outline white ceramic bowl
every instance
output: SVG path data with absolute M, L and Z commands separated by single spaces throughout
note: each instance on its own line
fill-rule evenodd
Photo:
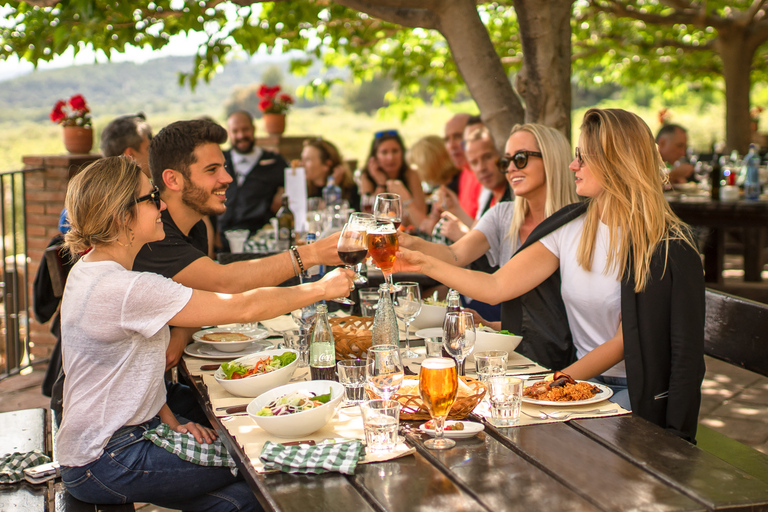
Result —
M 495 333 L 477 330 L 475 346 L 473 352 L 467 358 L 467 362 L 474 364 L 474 354 L 479 352 L 491 350 L 499 350 L 506 351 L 511 356 L 512 353 L 522 340 L 522 336 Z
M 223 327 L 213 327 L 215 328 L 204 329 L 193 334 L 193 340 L 205 344 L 222 352 L 235 353 L 243 350 L 254 341 L 268 337 L 269 333 L 264 329 L 258 329 L 246 332 L 237 328 Z M 248 336 L 248 340 L 236 341 L 211 341 L 203 339 L 204 335 L 218 333 L 231 333 L 236 332 Z
M 419 330 L 424 328 L 437 327 L 442 327 L 446 312 L 446 306 L 437 306 L 425 304 L 422 304 L 420 313 L 410 324 L 412 330 Z
M 325 426 L 335 415 L 341 405 L 344 394 L 344 387 L 336 381 L 319 380 L 290 383 L 268 391 L 253 400 L 246 408 L 249 415 L 257 425 L 272 435 L 283 438 L 300 438 L 313 433 Z M 305 390 L 320 395 L 328 393 L 331 389 L 331 400 L 327 403 L 313 409 L 297 413 L 281 416 L 257 416 L 256 413 L 272 400 L 295 391 Z
M 299 362 L 299 355 L 297 351 L 289 349 L 271 349 L 241 357 L 234 360 L 245 365 L 251 366 L 261 359 L 271 356 L 277 356 L 287 352 L 295 353 L 298 357 L 287 366 L 265 374 L 249 376 L 241 379 L 226 379 L 223 371 L 220 367 L 213 375 L 216 380 L 225 390 L 234 395 L 244 397 L 256 397 L 265 392 L 289 382 Z

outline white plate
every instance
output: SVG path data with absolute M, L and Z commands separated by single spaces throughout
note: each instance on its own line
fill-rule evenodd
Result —
M 417 337 L 424 338 L 438 338 L 442 339 L 443 335 L 443 331 L 442 327 L 433 327 L 431 328 L 426 328 L 418 330 L 415 334 Z
M 484 430 L 484 425 L 476 422 L 462 421 L 460 422 L 464 424 L 464 430 L 444 430 L 444 437 L 451 438 L 466 438 L 471 437 Z M 419 430 L 429 435 L 434 436 L 435 432 L 434 430 L 425 428 L 425 423 L 419 426 Z M 452 425 L 458 421 L 449 420 L 445 422 L 445 426 Z
M 601 402 L 610 398 L 613 394 L 612 389 L 607 386 L 597 383 L 590 383 L 599 388 L 600 392 L 590 399 L 575 401 L 547 401 L 539 400 L 523 397 L 522 401 L 526 403 L 537 405 L 562 407 L 577 406 L 591 404 Z M 587 382 L 585 381 L 576 381 L 579 382 Z
M 190 344 L 185 348 L 184 353 L 193 357 L 208 359 L 222 359 L 231 360 L 267 349 L 273 348 L 274 344 L 267 340 L 253 341 L 241 351 L 228 353 L 217 350 L 203 343 L 198 342 L 194 342 Z

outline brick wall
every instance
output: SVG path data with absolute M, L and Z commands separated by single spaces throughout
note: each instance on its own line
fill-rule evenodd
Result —
M 91 162 L 98 159 L 100 155 L 64 155 L 26 156 L 22 158 L 26 169 L 43 168 L 43 170 L 26 173 L 24 177 L 26 190 L 25 198 L 26 204 L 27 242 L 29 297 L 32 298 L 32 283 L 43 258 L 44 251 L 50 241 L 58 232 L 58 223 L 60 214 L 63 209 L 67 184 L 70 178 Z M 50 322 L 42 325 L 35 321 L 31 314 L 30 325 L 30 337 L 34 359 L 48 358 L 56 339 L 49 333 Z

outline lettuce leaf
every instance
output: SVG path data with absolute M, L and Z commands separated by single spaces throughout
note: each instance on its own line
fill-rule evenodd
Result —
M 235 362 L 225 362 L 221 364 L 221 368 L 225 375 L 226 379 L 231 379 L 234 373 L 244 374 L 248 371 L 249 367 Z
M 332 394 L 332 389 L 329 389 L 329 393 L 321 395 L 315 396 L 312 400 L 318 401 L 322 403 L 327 403 L 331 400 Z
M 290 352 L 286 352 L 278 356 L 273 356 L 273 360 L 280 361 L 280 368 L 285 367 L 292 363 L 297 357 L 296 353 Z

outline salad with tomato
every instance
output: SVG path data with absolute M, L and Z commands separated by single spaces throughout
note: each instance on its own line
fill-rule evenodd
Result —
M 286 352 L 278 356 L 269 356 L 259 360 L 255 364 L 251 366 L 236 362 L 224 362 L 221 367 L 226 379 L 240 379 L 251 376 L 265 374 L 287 366 L 297 359 L 297 355 L 292 352 Z

